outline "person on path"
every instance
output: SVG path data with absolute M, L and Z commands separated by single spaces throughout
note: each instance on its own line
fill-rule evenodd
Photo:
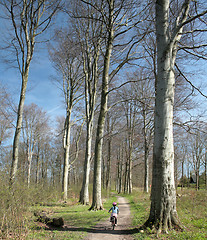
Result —
M 116 205 L 118 204 L 115 202 L 114 201 L 112 205 L 114 206 L 108 211 L 109 213 L 112 212 L 111 215 L 110 220 L 111 222 L 112 217 L 115 216 L 115 223 L 117 226 L 117 217 L 119 213 L 119 209 Z

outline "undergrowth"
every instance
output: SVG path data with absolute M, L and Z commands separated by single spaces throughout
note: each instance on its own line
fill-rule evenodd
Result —
M 207 239 L 207 191 L 205 190 L 196 191 L 195 189 L 183 189 L 182 191 L 178 189 L 177 205 L 177 209 L 179 218 L 184 227 L 184 232 L 172 230 L 167 234 L 160 235 L 159 239 L 170 239 L 187 240 L 185 239 L 194 240 L 200 240 Z M 143 231 L 139 229 L 145 222 L 148 218 L 150 210 L 150 195 L 142 192 L 141 190 L 137 190 L 131 195 L 125 196 L 129 199 L 131 208 L 132 216 L 132 227 L 137 228 L 137 232 L 133 235 L 135 239 L 145 239 L 143 240 L 151 239 L 155 239 L 156 235 L 151 233 L 151 229 L 147 229 Z
M 83 239 L 85 236 L 96 223 L 105 218 L 109 217 L 108 212 L 112 202 L 116 200 L 114 197 L 109 198 L 107 192 L 103 191 L 103 202 L 105 211 L 88 211 L 90 206 L 83 206 L 78 203 L 80 190 L 77 186 L 71 187 L 70 186 L 68 194 L 69 198 L 66 204 L 61 199 L 61 189 L 55 189 L 54 186 L 32 185 L 28 188 L 24 182 L 16 181 L 12 189 L 9 189 L 8 184 L 9 181 L 8 176 L 1 174 L 0 175 L 0 219 L 0 239 L 29 240 L 34 239 L 32 240 L 56 239 L 54 240 L 69 239 L 74 240 L 79 239 Z M 34 214 L 37 211 L 44 211 L 48 216 L 55 217 L 63 217 L 65 226 L 62 228 L 51 229 L 45 224 L 36 222 Z M 90 187 L 90 197 L 92 192 L 91 185 Z
M 8 189 L 8 181 L 7 177 L 0 174 L 0 183 L 0 239 L 9 239 L 20 240 L 29 239 L 38 240 L 55 239 L 62 240 L 68 239 L 75 240 L 84 239 L 87 234 L 96 223 L 109 217 L 108 210 L 111 206 L 111 203 L 117 199 L 109 195 L 109 192 L 103 191 L 102 193 L 105 211 L 88 211 L 90 206 L 83 206 L 78 203 L 79 191 L 78 187 L 69 189 L 69 198 L 67 203 L 61 201 L 61 191 L 51 186 L 44 186 L 40 185 L 27 187 L 23 182 L 17 181 L 12 189 Z M 198 240 L 207 239 L 207 190 L 196 191 L 195 189 L 178 189 L 177 193 L 177 209 L 180 220 L 186 229 L 182 232 L 171 230 L 168 235 L 164 234 L 159 236 L 159 239 Z M 150 195 L 143 192 L 137 188 L 132 195 L 126 195 L 130 202 L 132 219 L 132 227 L 136 233 L 133 234 L 134 239 L 142 239 L 147 240 L 157 238 L 152 234 L 150 229 L 142 231 L 138 229 L 145 223 L 149 215 L 150 209 Z M 62 228 L 49 228 L 46 224 L 35 222 L 34 211 L 45 211 L 50 217 L 63 217 L 65 226 Z
M 33 232 L 32 230 L 27 239 L 39 240 L 44 239 L 55 239 L 62 240 L 69 239 L 74 240 L 83 239 L 86 237 L 87 233 L 91 232 L 91 228 L 97 224 L 100 221 L 109 217 L 108 210 L 111 206 L 111 203 L 117 199 L 114 197 L 110 197 L 104 201 L 104 209 L 106 210 L 100 211 L 89 211 L 89 206 L 84 206 L 77 203 L 71 203 L 61 206 L 58 205 L 53 207 L 49 206 L 44 206 L 34 207 L 33 210 L 35 209 L 42 210 L 48 213 L 52 217 L 63 217 L 64 221 L 64 227 L 55 229 L 45 229 L 44 225 L 41 229 L 40 225 L 36 224 L 33 227 Z

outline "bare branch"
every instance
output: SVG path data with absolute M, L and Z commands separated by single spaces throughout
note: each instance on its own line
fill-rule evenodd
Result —
M 190 85 L 200 93 L 203 97 L 207 98 L 207 96 L 200 91 L 200 89 L 193 85 L 191 81 L 187 79 L 187 78 L 182 72 L 179 68 L 177 64 L 175 62 L 175 65 L 179 73 Z

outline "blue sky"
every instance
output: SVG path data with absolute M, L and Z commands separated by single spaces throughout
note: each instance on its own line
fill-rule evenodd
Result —
M 63 100 L 60 94 L 60 90 L 52 83 L 51 78 L 52 75 L 55 75 L 55 71 L 49 59 L 47 46 L 43 43 L 35 45 L 34 55 L 30 67 L 29 77 L 25 102 L 25 104 L 29 104 L 34 103 L 47 112 L 51 116 L 54 121 L 57 116 L 65 115 L 64 105 L 62 101 Z M 21 84 L 21 76 L 18 70 L 10 67 L 3 61 L 2 54 L 8 54 L 7 52 L 3 52 L 1 48 L 0 56 L 0 86 L 3 85 L 11 95 L 15 104 L 18 105 L 19 101 L 20 92 Z M 8 36 L 8 30 L 11 26 L 9 20 L 2 18 L 0 18 L 0 37 L 1 47 L 3 46 L 5 40 Z M 54 29 L 52 28 L 45 32 L 49 39 Z M 0 9 L 0 17 L 3 13 L 2 9 Z M 59 16 L 57 20 L 62 18 Z M 63 22 L 60 23 L 63 24 Z
M 60 91 L 54 84 L 51 80 L 51 76 L 55 74 L 54 70 L 48 56 L 47 49 L 45 49 L 38 53 L 34 58 L 31 64 L 27 89 L 25 104 L 29 104 L 34 103 L 40 107 L 44 110 L 48 112 L 48 113 L 52 118 L 54 120 L 56 116 L 64 115 L 65 112 Z M 18 104 L 20 92 L 21 82 L 21 78 L 20 74 L 17 69 L 11 68 L 8 69 L 6 65 L 1 62 L 0 65 L 0 70 L 1 74 L 0 77 L 0 81 L 1 85 L 5 86 L 8 91 L 13 97 L 16 104 Z

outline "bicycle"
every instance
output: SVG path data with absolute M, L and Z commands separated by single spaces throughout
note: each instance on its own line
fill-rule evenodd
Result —
M 112 216 L 110 222 L 111 222 L 112 230 L 114 230 L 116 225 L 116 217 L 114 216 Z

